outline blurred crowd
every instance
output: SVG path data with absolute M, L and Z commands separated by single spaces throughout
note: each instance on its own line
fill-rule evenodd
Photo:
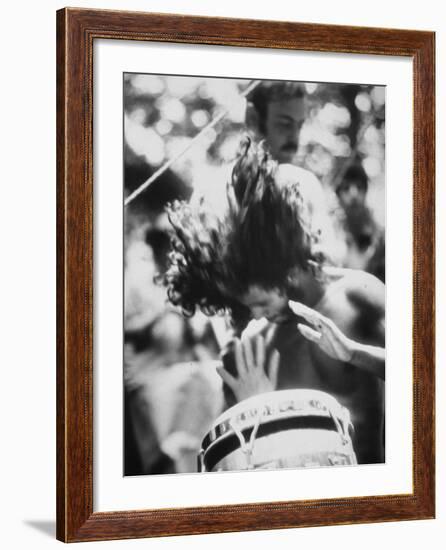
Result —
M 251 81 L 246 80 L 126 74 L 124 80 L 124 189 L 127 197 L 169 160 L 176 159 L 169 168 L 125 208 L 124 282 L 125 302 L 124 337 L 125 441 L 124 474 L 131 475 L 194 472 L 202 439 L 224 407 L 221 380 L 215 370 L 225 333 L 226 322 L 224 318 L 210 319 L 200 312 L 188 318 L 168 303 L 165 289 L 156 279 L 165 272 L 170 244 L 170 228 L 165 212 L 166 205 L 175 200 L 192 201 L 203 195 L 216 210 L 225 206 L 223 181 L 228 179 L 242 136 L 247 130 L 248 101 L 242 94 Z M 299 130 L 299 144 L 291 162 L 313 173 L 320 182 L 330 219 L 331 245 L 327 255 L 338 265 L 368 271 L 385 282 L 385 188 L 384 184 L 385 106 L 385 88 L 379 86 L 348 84 L 305 83 L 303 87 L 308 105 L 303 125 Z M 210 124 L 214 118 L 223 114 L 220 121 L 202 133 L 200 139 L 192 143 L 192 139 Z

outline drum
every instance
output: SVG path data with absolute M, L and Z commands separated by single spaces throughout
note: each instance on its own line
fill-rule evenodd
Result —
M 200 472 L 226 471 L 260 469 L 298 468 L 327 466 L 350 465 L 357 463 L 351 440 L 352 427 L 349 410 L 340 405 L 336 399 L 325 392 L 306 389 L 278 391 L 256 395 L 239 403 L 219 416 L 203 440 L 201 450 L 198 457 L 198 467 Z

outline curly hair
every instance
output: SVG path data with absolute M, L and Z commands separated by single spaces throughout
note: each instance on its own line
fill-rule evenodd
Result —
M 174 230 L 174 236 L 171 243 L 171 250 L 168 256 L 168 268 L 162 279 L 167 289 L 168 299 L 175 305 L 180 306 L 185 314 L 189 316 L 193 315 L 197 307 L 210 314 L 226 309 L 217 281 L 221 281 L 219 249 L 219 236 L 221 229 L 219 220 L 200 205 L 194 207 L 182 201 L 176 201 L 167 207 L 168 218 Z
M 168 216 L 174 230 L 174 236 L 169 257 L 169 267 L 164 277 L 164 283 L 167 287 L 169 300 L 175 305 L 179 305 L 187 315 L 192 315 L 198 308 L 208 315 L 227 310 L 233 313 L 242 308 L 237 300 L 253 285 L 268 289 L 276 288 L 286 290 L 297 271 L 310 269 L 308 262 L 321 260 L 312 252 L 316 237 L 311 232 L 306 206 L 300 193 L 298 181 L 281 184 L 278 174 L 278 165 L 261 145 L 254 145 L 248 137 L 243 143 L 227 189 L 228 209 L 223 219 L 219 219 L 202 203 L 195 207 L 183 202 L 177 202 L 168 207 Z

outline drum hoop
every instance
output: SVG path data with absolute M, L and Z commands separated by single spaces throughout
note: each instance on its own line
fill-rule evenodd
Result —
M 334 396 L 324 391 L 305 388 L 291 389 L 278 390 L 261 393 L 243 400 L 235 404 L 221 413 L 215 420 L 210 429 L 215 429 L 216 425 L 227 422 L 231 418 L 252 412 L 256 413 L 257 410 L 266 406 L 278 410 L 282 405 L 286 405 L 290 403 L 297 403 L 306 407 L 306 410 L 311 409 L 310 415 L 313 411 L 314 407 L 322 406 L 338 416 L 342 414 L 343 405 Z
M 301 404 L 305 402 L 302 400 L 294 399 L 287 399 L 269 406 L 269 403 L 263 405 L 263 410 L 262 412 L 262 404 L 243 410 L 235 417 L 243 428 L 243 429 L 252 428 L 248 421 L 252 418 L 253 422 L 260 412 L 262 413 L 262 423 L 270 423 L 279 420 L 290 418 L 307 418 L 313 416 L 326 418 L 339 417 L 322 400 L 311 399 L 306 401 L 304 407 L 295 406 L 296 403 Z M 203 439 L 203 449 L 227 434 L 234 433 L 231 423 L 231 419 L 227 418 L 213 427 Z M 267 410 L 273 407 L 273 411 Z
M 307 416 L 294 416 L 283 418 L 276 418 L 264 423 L 259 426 L 256 440 L 272 434 L 295 429 L 318 429 L 327 431 L 338 432 L 335 422 L 331 416 L 305 415 Z M 221 460 L 234 451 L 240 448 L 239 439 L 233 430 L 227 432 L 216 440 L 212 441 L 209 440 L 209 434 L 204 438 L 202 446 L 203 457 L 203 461 L 207 471 L 209 471 Z M 245 439 L 249 439 L 253 428 L 251 425 L 241 430 Z

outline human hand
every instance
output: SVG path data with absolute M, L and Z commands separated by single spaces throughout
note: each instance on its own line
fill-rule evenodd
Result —
M 299 323 L 297 326 L 298 330 L 305 338 L 319 346 L 326 354 L 335 359 L 344 362 L 351 362 L 355 347 L 355 342 L 343 334 L 333 321 L 315 310 L 298 302 L 293 301 L 289 301 L 289 306 L 295 314 L 304 318 L 312 327 Z
M 239 402 L 254 395 L 275 390 L 277 386 L 278 371 L 279 365 L 280 355 L 277 350 L 273 350 L 266 366 L 266 358 L 265 341 L 261 336 L 257 336 L 254 340 L 254 352 L 251 341 L 248 339 L 241 341 L 237 338 L 234 339 L 234 350 L 235 362 L 238 376 L 236 377 L 231 374 L 223 367 L 218 367 L 217 371 L 223 380 L 231 389 Z

